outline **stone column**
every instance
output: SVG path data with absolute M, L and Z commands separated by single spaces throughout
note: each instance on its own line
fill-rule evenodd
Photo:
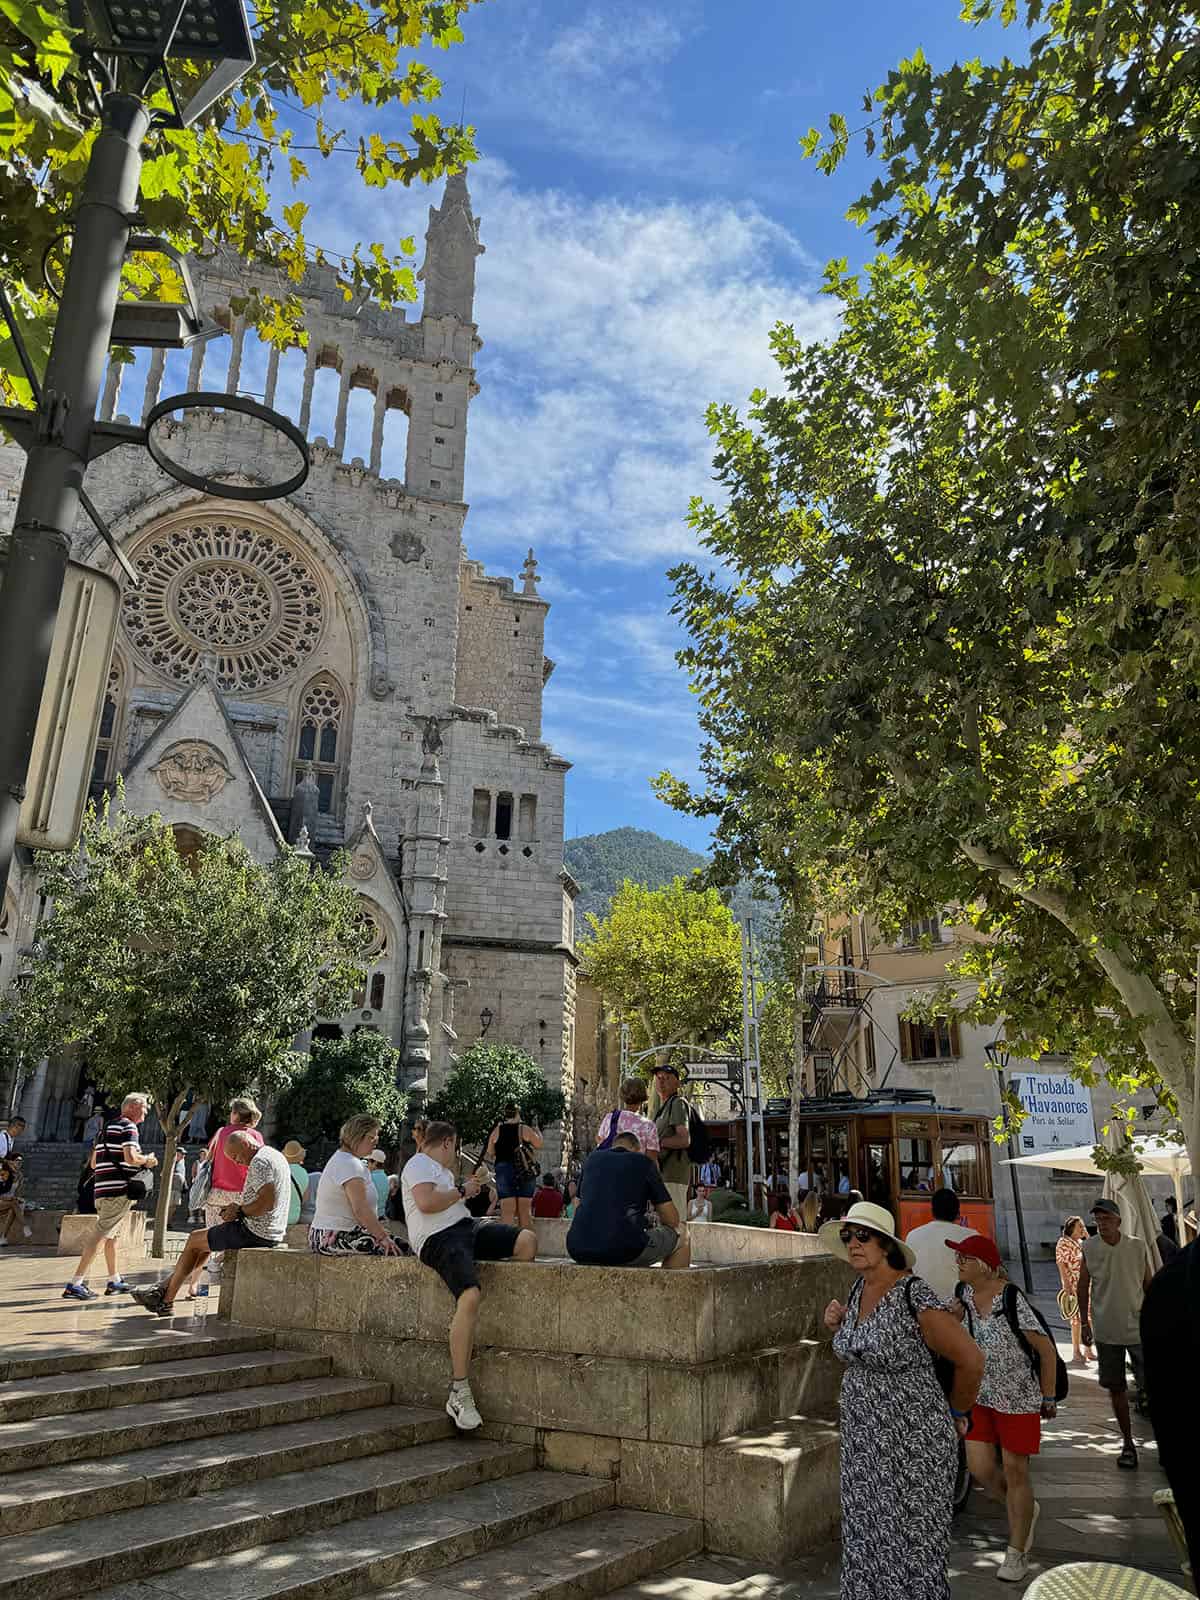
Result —
M 203 371 L 208 344 L 204 341 L 198 341 L 192 349 L 187 378 L 187 386 L 189 391 L 196 391 L 201 389 Z
M 313 390 L 317 365 L 318 350 L 315 341 L 310 337 L 310 341 L 306 354 L 306 362 L 304 375 L 301 406 L 298 426 L 301 432 L 307 436 L 311 413 Z
M 434 1059 L 430 1004 L 434 974 L 439 971 L 446 882 L 446 850 L 448 842 L 444 837 L 444 788 L 436 752 L 427 749 L 415 790 L 415 828 L 404 841 L 404 881 L 410 910 L 408 936 L 409 993 L 405 997 L 403 1058 L 406 1075 L 410 1080 L 429 1072 Z M 430 1078 L 430 1093 L 436 1087 Z
M 379 380 L 375 395 L 369 468 L 371 472 L 378 474 L 381 470 L 384 426 L 387 407 L 387 388 L 383 381 Z
M 142 412 L 143 420 L 147 415 L 159 398 L 164 372 L 166 351 L 158 347 L 152 351 L 145 388 Z
M 239 317 L 235 320 L 232 332 L 231 352 L 226 381 L 226 392 L 235 394 L 238 390 L 245 334 L 244 318 Z
M 280 354 L 279 346 L 271 345 L 269 352 L 266 376 L 264 402 L 266 406 L 273 407 L 277 385 Z
M 341 370 L 336 413 L 333 446 L 336 455 L 341 459 L 344 454 L 347 425 L 348 404 L 351 382 L 351 368 L 348 360 Z
M 102 421 L 111 421 L 115 415 L 119 399 L 123 373 L 123 364 L 110 357 L 102 398 L 100 415 Z

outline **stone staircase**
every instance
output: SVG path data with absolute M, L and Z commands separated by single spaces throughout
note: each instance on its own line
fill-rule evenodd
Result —
M 389 1382 L 332 1377 L 330 1357 L 275 1350 L 269 1337 L 221 1324 L 218 1331 L 168 1335 L 53 1353 L 10 1351 L 0 1359 L 0 1600 L 61 1600 L 84 1593 L 92 1600 L 394 1600 L 457 1600 L 487 1592 L 545 1600 L 577 1600 L 611 1593 L 700 1549 L 699 1522 L 617 1508 L 612 1480 L 537 1469 L 533 1445 L 459 1436 L 441 1411 L 394 1404 Z

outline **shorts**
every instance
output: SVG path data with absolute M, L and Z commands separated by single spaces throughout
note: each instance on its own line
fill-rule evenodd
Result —
M 207 1238 L 210 1251 L 215 1254 L 242 1249 L 263 1248 L 275 1248 L 284 1241 L 269 1240 L 255 1233 L 247 1227 L 242 1219 L 238 1218 L 231 1221 L 221 1223 L 207 1230 Z
M 112 1238 L 118 1233 L 126 1217 L 133 1208 L 133 1199 L 123 1195 L 98 1196 L 95 1202 L 97 1219 L 97 1238 Z
M 1098 1379 L 1100 1387 L 1112 1393 L 1123 1393 L 1127 1391 L 1126 1354 L 1133 1369 L 1136 1388 L 1139 1393 L 1145 1388 L 1145 1376 L 1141 1343 L 1128 1346 L 1097 1341 L 1095 1347 L 1097 1355 Z
M 688 1196 L 689 1186 L 687 1182 L 678 1183 L 666 1181 L 665 1186 L 672 1202 L 676 1206 L 682 1224 L 686 1224 L 688 1207 Z
M 456 1300 L 467 1289 L 481 1287 L 476 1262 L 507 1260 L 512 1258 L 518 1236 L 522 1230 L 513 1225 L 469 1218 L 456 1223 L 427 1239 L 420 1253 L 420 1260 L 439 1275 Z
M 498 1197 L 502 1200 L 521 1199 L 531 1199 L 535 1190 L 535 1180 L 532 1174 L 525 1176 L 519 1175 L 513 1162 L 497 1162 L 495 1168 L 495 1180 Z
M 988 1406 L 976 1404 L 973 1409 L 971 1427 L 965 1437 L 968 1442 L 996 1444 L 1013 1455 L 1030 1456 L 1040 1453 L 1041 1413 L 1013 1414 L 998 1411 Z
M 344 1230 L 319 1229 L 310 1225 L 308 1236 L 310 1252 L 325 1255 L 358 1254 L 373 1256 L 383 1256 L 387 1253 L 385 1246 L 378 1242 L 365 1228 L 358 1226 Z M 393 1239 L 393 1243 L 398 1247 L 402 1255 L 411 1255 L 411 1251 L 403 1240 Z
M 677 1250 L 680 1236 L 675 1229 L 663 1224 L 658 1224 L 649 1230 L 645 1247 L 639 1256 L 625 1264 L 631 1267 L 649 1267 L 663 1262 Z

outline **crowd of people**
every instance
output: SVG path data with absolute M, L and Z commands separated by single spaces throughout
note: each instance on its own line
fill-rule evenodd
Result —
M 1031 1462 L 1040 1451 L 1042 1423 L 1055 1417 L 1068 1389 L 1067 1372 L 1042 1314 L 1007 1276 L 996 1243 L 961 1219 L 958 1196 L 944 1188 L 931 1195 L 932 1219 L 900 1238 L 889 1210 L 860 1200 L 820 1229 L 821 1240 L 855 1269 L 856 1280 L 845 1304 L 832 1300 L 824 1318 L 844 1367 L 841 1396 L 842 1600 L 949 1600 L 948 1564 L 952 1515 L 970 1482 L 1006 1507 L 1008 1544 L 996 1578 L 1013 1584 L 1026 1578 L 1041 1507 L 1035 1497 Z M 1136 1471 L 1139 1461 L 1130 1423 L 1128 1373 L 1132 1369 L 1140 1409 L 1149 1408 L 1159 1439 L 1160 1457 L 1186 1507 L 1184 1522 L 1200 1508 L 1191 1455 L 1196 1405 L 1174 1403 L 1180 1319 L 1195 1318 L 1195 1245 L 1153 1277 L 1146 1242 L 1123 1231 L 1120 1206 L 1105 1197 L 1093 1205 L 1094 1234 L 1079 1215 L 1066 1218 L 1056 1256 L 1062 1287 L 1059 1306 L 1072 1329 L 1073 1366 L 1095 1365 L 1122 1435 L 1117 1468 Z

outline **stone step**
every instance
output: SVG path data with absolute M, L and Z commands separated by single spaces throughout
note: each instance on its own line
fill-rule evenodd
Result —
M 835 1534 L 840 1520 L 840 1433 L 835 1423 L 796 1415 L 778 1420 L 767 1427 L 722 1439 L 704 1450 L 703 1474 L 705 1546 L 709 1550 L 780 1566 L 818 1548 Z
M 39 1469 L 60 1463 L 118 1456 L 141 1449 L 204 1439 L 391 1404 L 391 1386 L 383 1382 L 325 1377 L 289 1383 L 269 1384 L 219 1395 L 204 1394 L 79 1416 L 65 1415 L 0 1425 L 0 1474 Z
M 700 1523 L 628 1509 L 597 1513 L 467 1559 L 422 1578 L 371 1594 L 365 1600 L 463 1600 L 464 1596 L 520 1595 L 520 1600 L 583 1600 L 610 1594 L 615 1588 L 632 1584 L 699 1551 L 703 1543 Z M 660 1596 L 677 1591 L 656 1585 L 646 1591 Z
M 254 1600 L 265 1595 L 338 1596 L 360 1594 L 612 1505 L 612 1483 L 526 1470 L 502 1477 L 510 1462 L 527 1463 L 533 1448 L 479 1440 L 453 1440 L 422 1447 L 389 1459 L 405 1465 L 369 1478 L 361 1462 L 299 1475 L 294 1491 L 288 1479 L 273 1480 L 242 1496 L 244 1510 L 235 1527 L 198 1516 L 190 1533 L 180 1533 L 178 1521 L 159 1529 L 158 1518 L 211 1509 L 220 1496 L 132 1513 L 141 1530 L 118 1549 L 103 1527 L 122 1518 L 90 1520 L 60 1531 L 78 1540 L 78 1558 L 63 1566 L 54 1540 L 45 1530 L 30 1537 L 29 1565 L 17 1577 L 10 1555 L 26 1538 L 0 1540 L 0 1600 L 62 1600 L 86 1592 L 94 1600 L 100 1584 L 104 1600 L 160 1600 L 165 1591 L 177 1600 Z M 428 1499 L 417 1491 L 440 1474 L 446 1491 Z M 453 1487 L 448 1476 L 451 1460 L 470 1483 L 470 1487 Z M 331 1480 L 322 1486 L 328 1502 L 313 1500 L 321 1476 Z M 104 1541 L 99 1549 L 87 1539 L 93 1532 Z M 257 1541 L 245 1536 L 257 1528 Z
M 267 1351 L 198 1356 L 155 1368 L 137 1365 L 11 1381 L 0 1395 L 0 1422 L 20 1421 L 137 1405 L 198 1394 L 210 1394 L 321 1377 L 331 1372 L 331 1358 L 283 1351 Z
M 116 1342 L 109 1344 L 69 1345 L 55 1346 L 46 1342 L 9 1348 L 0 1354 L 0 1381 L 9 1382 L 58 1374 L 193 1359 L 202 1356 L 256 1351 L 273 1348 L 274 1336 L 253 1330 L 228 1329 L 228 1324 L 221 1324 L 222 1331 L 197 1334 L 182 1330 L 174 1332 L 149 1323 L 144 1334 L 121 1328 Z
M 455 1430 L 444 1412 L 398 1406 L 387 1406 L 301 1422 L 285 1423 L 219 1438 L 137 1450 L 126 1455 L 93 1461 L 70 1462 L 35 1472 L 19 1472 L 0 1477 L 0 1535 L 29 1532 L 98 1515 L 174 1501 L 306 1469 L 378 1454 L 453 1436 Z

